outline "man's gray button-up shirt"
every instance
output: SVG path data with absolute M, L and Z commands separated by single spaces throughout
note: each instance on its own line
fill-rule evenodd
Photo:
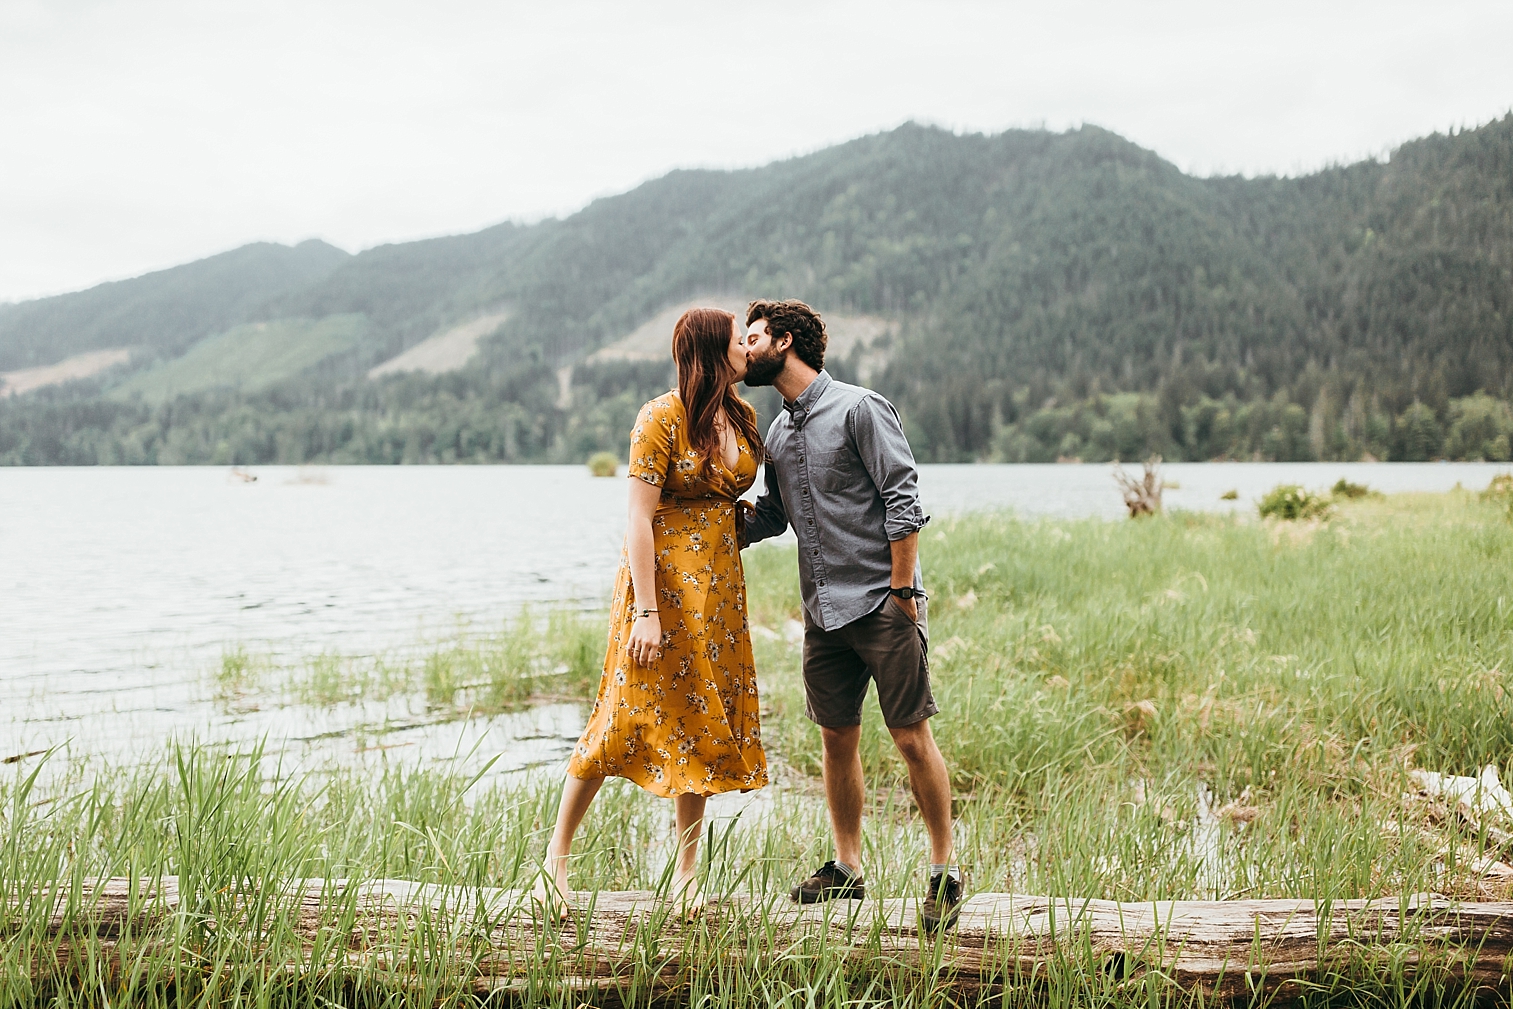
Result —
M 766 437 L 765 488 L 746 524 L 745 537 L 748 545 L 781 533 L 791 524 L 798 540 L 801 589 L 805 610 L 812 621 L 828 631 L 843 626 L 878 609 L 887 598 L 892 572 L 891 541 L 905 538 L 928 522 L 918 501 L 917 470 L 897 412 L 885 398 L 869 390 L 834 380 L 823 370 L 813 383 L 775 418 Z M 918 565 L 912 578 L 915 588 L 923 588 Z

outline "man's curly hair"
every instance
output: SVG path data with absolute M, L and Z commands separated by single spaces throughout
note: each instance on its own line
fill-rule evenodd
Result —
M 817 371 L 822 369 L 827 345 L 827 335 L 825 325 L 820 315 L 804 302 L 796 300 L 756 300 L 749 303 L 746 323 L 748 327 L 761 318 L 767 320 L 769 332 L 775 340 L 788 333 L 793 339 L 792 347 L 799 358 Z

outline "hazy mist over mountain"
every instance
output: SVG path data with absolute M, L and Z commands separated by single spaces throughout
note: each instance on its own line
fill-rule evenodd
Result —
M 650 7 L 597 0 L 528 4 L 459 0 L 420 5 L 409 0 L 266 0 L 207 4 L 191 0 L 14 1 L 0 7 L 0 129 L 7 149 L 0 195 L 0 303 L 74 290 L 202 258 L 256 240 L 292 245 L 316 236 L 347 251 L 575 213 L 597 196 L 626 192 L 675 168 L 751 168 L 915 121 L 966 133 L 1099 125 L 1159 154 L 1189 175 L 1298 176 L 1387 152 L 1415 136 L 1490 122 L 1513 104 L 1513 6 L 1493 0 L 1378 0 L 1370 6 L 1277 0 L 1264 5 L 1086 0 L 1073 4 L 1013 4 L 958 0 L 769 0 L 740 6 L 664 0 Z

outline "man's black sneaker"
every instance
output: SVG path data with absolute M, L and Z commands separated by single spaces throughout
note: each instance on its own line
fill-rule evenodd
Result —
M 934 933 L 943 928 L 948 929 L 956 924 L 962 900 L 962 889 L 960 881 L 946 872 L 931 877 L 928 892 L 921 911 L 922 926 L 926 932 Z
M 790 896 L 793 901 L 803 904 L 809 904 L 834 899 L 862 899 L 865 895 L 865 885 L 861 875 L 848 875 L 832 860 L 825 863 L 808 878 L 791 889 Z

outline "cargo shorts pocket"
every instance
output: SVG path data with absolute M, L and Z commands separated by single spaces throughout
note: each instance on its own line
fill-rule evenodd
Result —
M 910 625 L 920 644 L 922 655 L 928 655 L 928 637 L 923 620 L 910 618 L 895 597 L 890 595 L 884 605 L 885 610 L 889 611 L 894 622 L 901 626 L 905 624 Z M 916 603 L 920 608 L 919 612 L 923 618 L 923 601 Z

